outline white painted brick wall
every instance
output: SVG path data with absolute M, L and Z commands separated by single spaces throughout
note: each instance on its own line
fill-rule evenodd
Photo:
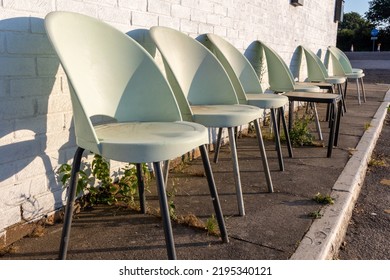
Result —
M 303 7 L 292 7 L 288 0 L 99 0 L 0 0 L 0 213 L 0 236 L 6 228 L 22 221 L 33 220 L 54 210 L 62 205 L 64 196 L 61 185 L 57 181 L 55 171 L 60 164 L 71 161 L 75 148 L 71 106 L 66 78 L 45 34 L 43 19 L 49 11 L 62 10 L 77 12 L 98 18 L 111 24 L 124 32 L 139 28 L 149 28 L 155 25 L 161 25 L 175 28 L 195 37 L 203 33 L 215 33 L 224 37 L 242 51 L 255 40 L 259 39 L 267 43 L 277 51 L 295 73 L 299 72 L 295 50 L 298 45 L 303 44 L 315 51 L 335 44 L 337 27 L 333 20 L 335 0 L 327 1 L 318 0 L 306 1 Z M 116 162 L 113 168 L 119 168 Z

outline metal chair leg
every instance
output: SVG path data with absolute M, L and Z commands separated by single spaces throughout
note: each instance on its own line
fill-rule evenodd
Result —
M 216 215 L 217 220 L 218 222 L 219 228 L 223 242 L 228 243 L 229 241 L 227 232 L 223 215 L 221 208 L 219 199 L 214 179 L 209 160 L 207 151 L 204 145 L 203 145 L 199 147 L 207 179 L 211 197 Z
M 294 101 L 290 101 L 289 99 L 289 111 L 288 126 L 288 130 L 291 131 L 293 125 L 293 121 L 294 105 Z
M 136 165 L 137 176 L 138 186 L 139 197 L 141 214 L 142 213 L 144 214 L 146 213 L 146 209 L 145 204 L 146 206 L 145 190 L 144 179 L 143 175 L 142 164 L 138 163 Z
M 360 89 L 360 87 L 358 79 L 356 79 L 357 90 L 358 96 L 358 102 L 360 106 L 361 104 Z
M 229 140 L 229 144 L 231 148 L 231 154 L 233 165 L 234 180 L 235 180 L 236 190 L 237 200 L 239 213 L 240 217 L 245 215 L 245 211 L 241 184 L 240 173 L 238 163 L 237 151 L 236 146 L 234 134 L 234 129 L 231 127 L 228 128 Z
M 343 100 L 346 101 L 346 97 L 348 84 L 348 79 L 346 79 L 344 87 L 343 96 Z M 344 106 L 344 113 L 348 112 L 347 111 L 346 106 Z
M 291 158 L 293 157 L 293 154 L 291 142 L 287 125 L 285 117 L 285 112 L 283 106 L 279 108 L 279 120 L 281 117 L 285 136 L 286 137 L 287 147 L 290 159 Z
M 339 131 L 341 119 L 342 107 L 339 103 L 338 105 L 338 109 L 336 117 L 337 118 L 336 123 L 335 133 L 334 146 L 338 147 Z
M 170 162 L 171 161 L 168 160 L 164 161 L 163 167 L 164 183 L 166 187 L 168 183 L 169 170 Z
M 271 111 L 271 115 L 274 131 L 275 141 L 276 149 L 278 157 L 279 167 L 280 171 L 284 171 L 284 165 L 282 152 L 281 147 L 279 131 L 274 108 L 271 108 L 270 111 Z
M 319 140 L 323 141 L 323 137 L 321 128 L 319 120 L 317 108 L 315 103 L 313 103 L 314 111 L 315 121 L 316 127 L 318 134 Z
M 66 259 L 68 246 L 70 237 L 70 232 L 74 209 L 74 203 L 76 195 L 77 187 L 78 173 L 80 169 L 80 166 L 82 155 L 85 149 L 78 147 L 75 153 L 72 166 L 70 182 L 69 191 L 65 212 L 64 222 L 63 226 L 62 235 L 60 243 L 59 255 L 59 259 L 64 260 Z
M 328 144 L 327 157 L 330 158 L 332 154 L 333 147 L 335 142 L 335 133 L 337 118 L 338 116 L 337 116 L 340 109 L 338 107 L 336 108 L 334 107 L 339 106 L 343 106 L 338 103 L 337 104 L 333 103 L 332 106 L 333 110 L 332 111 L 331 120 L 331 124 L 330 128 Z M 341 102 L 340 100 L 339 102 Z
M 366 95 L 364 86 L 363 77 L 361 77 L 360 80 L 362 91 L 363 95 L 363 99 L 365 103 L 366 101 Z
M 325 121 L 329 121 L 330 111 L 330 104 L 327 104 L 326 115 Z
M 261 131 L 259 123 L 257 119 L 254 121 L 255 128 L 259 146 L 263 164 L 264 171 L 266 179 L 269 192 L 273 193 L 273 185 L 270 172 L 267 158 L 263 140 Z
M 219 152 L 221 147 L 221 143 L 223 128 L 219 128 L 218 131 L 217 141 L 216 143 L 214 155 L 214 163 L 217 163 L 218 161 Z
M 167 196 L 166 196 L 163 173 L 161 167 L 161 162 L 153 162 L 157 184 L 157 188 L 160 206 L 160 210 L 162 218 L 166 244 L 168 259 L 172 260 L 176 260 L 176 254 L 173 236 L 171 223 L 168 206 Z
M 337 85 L 339 96 L 340 94 L 341 98 L 343 109 L 342 113 L 344 114 L 347 111 L 346 106 L 346 102 L 343 91 L 342 86 L 343 85 L 339 84 Z

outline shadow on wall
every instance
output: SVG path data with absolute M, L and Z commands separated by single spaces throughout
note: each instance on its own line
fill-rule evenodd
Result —
M 60 93 L 64 86 L 62 77 L 57 76 L 59 61 L 46 35 L 43 18 L 19 17 L 0 20 L 0 192 L 2 199 L 0 199 L 0 210 L 5 213 L 14 207 L 21 208 L 22 219 L 29 220 L 62 206 L 62 190 L 55 177 L 55 169 L 59 163 L 63 163 L 69 161 L 68 152 L 74 145 L 74 135 L 68 135 L 74 130 L 69 128 L 71 122 L 64 113 L 66 102 Z
M 302 63 L 302 55 L 298 48 L 295 48 L 294 52 L 293 52 L 291 60 L 289 66 L 289 68 L 295 80 L 296 77 L 300 81 L 302 77 L 301 69 Z M 303 78 L 302 80 L 304 80 L 304 76 Z

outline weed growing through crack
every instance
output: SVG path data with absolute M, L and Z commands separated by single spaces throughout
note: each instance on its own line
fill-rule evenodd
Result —
M 207 219 L 205 227 L 208 232 L 208 233 L 213 234 L 217 234 L 218 228 L 218 224 L 216 219 L 213 214 L 211 217 Z
M 312 121 L 312 117 L 306 116 L 302 116 L 304 117 L 298 118 L 294 121 L 294 124 L 289 133 L 290 139 L 292 145 L 297 146 L 312 145 L 313 143 L 314 137 L 311 133 L 308 127 L 309 123 Z
M 313 200 L 317 202 L 318 203 L 327 205 L 330 204 L 334 204 L 334 199 L 328 195 L 322 195 L 321 193 L 317 193 L 313 198 Z

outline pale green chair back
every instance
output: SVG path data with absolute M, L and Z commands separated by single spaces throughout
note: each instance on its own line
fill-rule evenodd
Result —
M 249 61 L 252 65 L 258 75 L 261 73 L 263 54 L 264 53 L 266 59 L 270 89 L 277 92 L 284 92 L 293 91 L 295 83 L 293 76 L 290 70 L 282 58 L 271 48 L 262 42 L 260 41 L 254 41 L 248 48 L 245 52 L 245 55 Z
M 288 97 L 276 94 L 264 94 L 258 77 L 253 67 L 244 55 L 235 47 L 226 40 L 214 34 L 209 33 L 209 34 L 202 35 L 197 38 L 203 44 L 210 50 L 211 50 L 222 64 L 227 72 L 234 87 L 241 104 L 247 104 L 258 107 L 262 109 L 271 109 L 271 115 L 274 120 L 275 137 L 279 160 L 280 170 L 284 170 L 284 167 L 282 153 L 280 149 L 280 142 L 278 128 L 275 121 L 275 108 L 278 108 L 283 117 L 284 115 L 283 106 L 288 104 Z M 286 128 L 285 132 L 288 144 L 289 144 L 289 136 Z M 289 145 L 289 153 L 292 157 L 292 150 Z M 282 119 L 285 125 L 284 116 Z
M 326 79 L 330 77 L 329 76 L 326 67 L 317 55 L 309 49 L 301 45 L 297 48 L 299 48 L 301 55 L 301 62 L 302 64 L 303 56 L 305 56 L 306 60 L 308 80 L 311 82 L 326 82 Z
M 239 215 L 245 215 L 237 153 L 235 143 L 233 128 L 253 122 L 257 133 L 260 151 L 262 155 L 263 165 L 267 183 L 270 191 L 272 192 L 273 188 L 263 141 L 261 136 L 261 132 L 258 120 L 261 116 L 261 109 L 257 107 L 239 103 L 236 93 L 228 74 L 219 60 L 202 44 L 184 33 L 177 30 L 165 27 L 152 27 L 150 30 L 150 36 L 154 41 L 163 58 L 167 75 L 181 108 L 185 105 L 185 110 L 193 112 L 192 116 L 194 122 L 198 122 L 210 128 L 219 128 L 220 133 L 223 128 L 228 128 L 229 142 L 231 152 L 235 185 L 239 211 Z M 219 144 L 217 146 L 219 150 Z
M 217 35 L 213 34 L 206 34 L 196 38 L 201 42 L 210 50 L 211 50 L 225 68 L 233 85 L 240 103 L 241 104 L 247 104 L 247 100 L 246 93 L 263 93 L 258 76 L 250 63 L 244 55 L 238 51 L 239 50 Z
M 335 47 L 329 46 L 327 51 L 330 58 L 329 61 L 331 61 L 333 69 L 333 75 L 345 76 L 349 79 L 356 79 L 358 98 L 359 105 L 361 104 L 360 93 L 360 86 L 363 94 L 364 101 L 365 103 L 366 99 L 363 77 L 365 76 L 363 69 L 352 68 L 352 66 L 347 56 L 339 49 Z M 345 87 L 344 92 L 347 92 L 347 82 Z
M 228 239 L 216 188 L 205 145 L 208 141 L 208 131 L 205 126 L 192 122 L 182 122 L 181 113 L 171 88 L 164 76 L 153 59 L 144 48 L 128 36 L 107 24 L 94 18 L 70 12 L 52 12 L 45 17 L 45 25 L 47 33 L 67 75 L 70 86 L 76 136 L 78 146 L 74 157 L 60 247 L 59 257 L 65 260 L 69 241 L 77 183 L 77 177 L 83 152 L 87 149 L 106 158 L 124 162 L 136 163 L 140 202 L 140 210 L 144 209 L 144 187 L 142 179 L 141 163 L 153 163 L 168 258 L 176 260 L 176 255 L 166 193 L 166 188 L 160 162 L 176 158 L 194 149 L 199 147 L 208 183 L 222 238 L 226 243 Z M 91 118 L 100 116 L 107 122 L 93 125 Z
M 181 32 L 165 27 L 151 27 L 150 32 L 151 36 L 161 49 L 171 50 L 178 48 L 181 52 L 167 51 L 162 54 L 165 58 L 167 76 L 176 96 L 184 118 L 189 119 L 191 111 L 190 105 L 227 105 L 238 104 L 238 100 L 231 82 L 226 72 L 223 67 L 210 51 L 209 51 L 197 41 Z
M 48 34 L 60 58 L 63 67 L 67 75 L 71 90 L 71 97 L 74 113 L 74 121 L 77 144 L 82 147 L 96 153 L 100 153 L 99 140 L 95 133 L 91 120 L 92 116 L 101 115 L 114 119 L 119 122 L 154 121 L 181 121 L 181 115 L 175 98 L 168 83 L 157 67 L 152 57 L 132 39 L 124 34 L 119 36 L 119 31 L 95 19 L 77 14 L 64 12 L 60 17 L 57 11 L 56 24 L 50 24 L 53 18 L 49 13 L 45 22 Z M 153 82 L 147 82 L 146 78 Z
M 352 65 L 351 64 L 348 58 L 346 55 L 344 55 L 346 54 L 336 47 L 332 46 L 330 46 L 329 45 L 328 50 L 332 56 L 333 60 L 332 59 L 332 63 L 336 60 L 338 61 L 339 67 L 340 65 L 344 73 L 352 73 L 353 71 Z M 340 72 L 340 69 L 337 70 Z

